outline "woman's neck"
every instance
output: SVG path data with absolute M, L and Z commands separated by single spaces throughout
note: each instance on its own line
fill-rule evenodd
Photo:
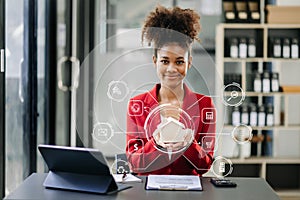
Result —
M 181 86 L 175 87 L 177 88 L 172 88 L 172 89 L 167 87 L 161 86 L 158 97 L 159 97 L 159 102 L 162 103 L 170 103 L 174 105 L 178 105 L 180 108 L 184 97 L 184 88 L 182 84 Z

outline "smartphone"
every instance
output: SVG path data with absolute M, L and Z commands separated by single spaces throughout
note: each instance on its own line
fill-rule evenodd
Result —
M 220 178 L 211 178 L 211 183 L 217 187 L 236 187 L 237 185 L 236 183 L 228 179 Z

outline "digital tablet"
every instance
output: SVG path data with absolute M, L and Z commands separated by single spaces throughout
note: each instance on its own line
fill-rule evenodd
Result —
M 72 190 L 90 192 L 101 193 L 105 194 L 114 192 L 122 190 L 128 188 L 128 186 L 118 186 L 115 181 L 111 174 L 105 158 L 100 150 L 87 148 L 70 147 L 50 145 L 38 145 L 38 148 L 48 167 L 49 171 L 47 178 L 45 179 L 44 186 L 47 188 L 52 188 Z

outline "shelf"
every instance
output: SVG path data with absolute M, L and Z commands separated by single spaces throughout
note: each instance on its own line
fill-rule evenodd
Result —
M 270 92 L 266 93 L 260 92 L 246 92 L 245 95 L 248 96 L 274 96 L 279 95 L 283 95 L 286 93 L 278 92 Z
M 287 189 L 280 189 L 276 190 L 275 188 L 275 191 L 277 194 L 278 195 L 281 197 L 300 197 L 300 189 L 289 189 L 291 190 Z
M 282 130 L 300 130 L 300 125 L 293 125 L 283 126 L 280 125 L 276 126 L 266 126 L 262 127 L 254 126 L 249 126 L 253 129 L 251 130 L 275 130 L 273 129 Z M 230 125 L 226 125 L 222 128 L 227 129 L 233 129 L 236 127 L 231 125 Z
M 270 29 L 295 29 L 300 28 L 300 25 L 298 24 L 266 24 L 268 23 L 262 24 L 255 24 L 237 23 L 221 23 L 223 24 L 219 24 L 225 29 L 261 29 L 265 28 Z
M 300 95 L 300 92 L 271 92 L 267 93 L 259 92 L 245 92 L 245 96 L 251 97 L 262 96 L 278 96 L 293 95 Z M 224 91 L 224 96 L 231 96 L 231 91 L 226 91 L 225 93 Z M 241 95 L 241 92 L 238 92 L 238 95 Z
M 219 25 L 221 26 L 225 29 L 262 29 L 266 26 L 263 24 L 254 24 L 238 23 L 223 23 Z
M 300 60 L 299 58 L 267 58 L 262 60 L 265 62 L 277 62 L 275 61 L 282 62 L 299 62 Z
M 299 108 L 299 99 L 300 91 L 296 90 L 300 83 L 297 78 L 298 71 L 300 70 L 300 58 L 288 58 L 274 57 L 274 45 L 274 39 L 281 38 L 279 39 L 288 38 L 291 40 L 297 38 L 300 42 L 300 24 L 269 24 L 263 23 L 265 20 L 265 1 L 261 0 L 260 5 L 261 23 L 257 24 L 235 23 L 222 23 L 217 26 L 216 37 L 216 58 L 217 68 L 222 78 L 216 81 L 216 92 L 223 95 L 223 100 L 233 96 L 232 91 L 224 91 L 224 87 L 232 82 L 238 83 L 242 89 L 237 91 L 239 97 L 245 94 L 245 102 L 260 105 L 266 105 L 271 102 L 273 103 L 274 122 L 277 124 L 283 123 L 283 125 L 265 126 L 249 126 L 259 135 L 264 133 L 264 131 L 275 131 L 271 141 L 266 140 L 267 146 L 262 141 L 250 146 L 252 157 L 246 158 L 229 158 L 233 164 L 232 177 L 259 177 L 265 179 L 281 198 L 292 200 L 300 199 L 300 155 L 298 151 L 293 149 L 289 149 L 290 142 L 285 133 L 290 133 L 295 134 L 295 138 L 294 142 L 299 146 L 300 122 L 300 116 L 298 112 Z M 281 88 L 285 91 L 296 91 L 298 92 L 272 92 L 266 93 L 253 91 L 254 80 L 256 72 L 270 71 L 279 72 Z M 220 121 L 225 118 L 226 124 L 219 128 L 230 134 L 236 126 L 229 125 L 232 109 L 229 107 L 219 114 Z M 257 57 L 249 57 L 248 51 L 240 55 L 240 48 L 246 48 L 238 44 L 244 39 L 255 41 L 255 53 L 249 53 Z M 280 155 L 291 155 L 283 157 L 263 156 L 258 155 L 278 155 L 278 150 L 286 152 Z M 263 152 L 263 148 L 268 147 L 269 143 L 271 145 L 270 152 Z M 224 149 L 228 148 L 230 152 L 232 148 L 224 145 Z M 221 107 L 225 105 L 221 102 L 217 105 Z M 282 137 L 286 138 L 283 140 L 278 140 Z M 283 55 L 282 47 L 280 55 Z M 230 75 L 240 76 L 236 78 Z M 234 58 L 230 55 L 239 57 Z
M 275 61 L 282 62 L 299 62 L 300 60 L 300 58 L 257 58 L 259 57 L 255 58 L 237 58 L 225 57 L 224 60 L 224 62 L 230 63 L 231 62 L 277 62 Z
M 287 132 L 296 132 L 295 141 L 297 145 L 300 143 L 299 139 L 300 129 L 298 96 L 300 92 L 272 92 L 266 93 L 253 91 L 254 71 L 262 72 L 269 69 L 274 72 L 278 72 L 283 80 L 288 79 L 279 83 L 283 85 L 300 86 L 297 76 L 300 62 L 300 58 L 279 58 L 273 57 L 273 38 L 297 38 L 300 42 L 300 24 L 251 24 L 237 23 L 231 24 L 227 23 L 217 25 L 216 38 L 216 58 L 218 71 L 221 75 L 221 79 L 216 81 L 216 92 L 223 95 L 223 99 L 228 98 L 232 95 L 232 91 L 224 91 L 222 87 L 229 84 L 235 80 L 243 90 L 245 96 L 250 98 L 245 99 L 245 103 L 254 103 L 258 105 L 264 105 L 272 100 L 273 104 L 274 120 L 277 124 L 282 121 L 284 125 L 264 126 L 250 126 L 258 135 L 263 133 L 264 130 L 274 131 L 272 139 L 268 144 L 272 145 L 269 152 L 263 152 L 268 155 L 278 155 L 278 151 L 282 151 L 286 146 L 287 152 L 280 155 L 291 155 L 283 157 L 264 157 L 254 155 L 263 155 L 262 151 L 266 146 L 263 141 L 256 145 L 251 145 L 253 156 L 248 158 L 229 158 L 233 164 L 234 169 L 230 176 L 260 177 L 265 179 L 280 197 L 287 197 L 283 199 L 295 200 L 300 198 L 300 155 L 296 149 L 295 153 L 291 154 L 289 149 L 290 139 L 281 140 Z M 253 38 L 256 46 L 256 57 L 238 58 L 229 57 L 231 55 L 239 55 L 239 41 L 244 38 L 248 40 Z M 227 118 L 225 123 L 229 123 L 232 109 L 228 108 L 218 116 L 220 120 Z M 265 21 L 265 0 L 260 0 L 260 6 L 261 22 Z M 223 126 L 224 133 L 230 133 L 236 127 L 228 124 Z M 227 145 L 219 146 L 220 153 L 224 149 L 228 148 L 231 153 L 231 146 Z M 227 78 L 231 74 L 240 76 L 240 80 L 233 77 Z M 242 97 L 242 91 L 238 90 L 238 96 Z M 224 106 L 221 101 L 218 106 Z M 243 50 L 242 57 L 246 55 Z M 232 156 L 238 154 L 228 154 Z M 275 97 L 273 98 L 264 98 L 266 97 Z M 295 158 L 290 156 L 296 155 Z M 288 91 L 286 87 L 284 91 Z
M 224 60 L 224 62 L 262 62 L 265 60 L 262 58 L 237 58 L 225 57 Z
M 275 61 L 284 62 L 299 62 L 300 58 L 279 58 L 273 57 L 271 53 L 272 49 L 272 43 L 271 39 L 285 37 L 291 39 L 296 37 L 299 41 L 300 24 L 220 24 L 217 29 L 221 29 L 224 36 L 223 44 L 222 45 L 224 49 L 222 57 L 223 56 L 222 60 L 226 63 L 231 62 L 277 62 Z M 256 57 L 239 58 L 234 58 L 230 57 L 230 43 L 232 38 L 240 39 L 243 38 L 248 39 L 253 38 L 255 42 L 256 50 Z
M 300 28 L 300 25 L 298 24 L 264 24 L 265 27 L 269 29 L 295 29 Z
M 252 157 L 248 158 L 242 158 L 244 159 L 236 158 L 229 159 L 231 160 L 233 164 L 300 164 L 300 158 L 289 158 L 283 157 L 285 158 L 269 157 Z

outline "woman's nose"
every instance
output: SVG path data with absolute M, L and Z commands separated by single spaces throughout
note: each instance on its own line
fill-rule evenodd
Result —
M 173 72 L 177 71 L 177 69 L 175 65 L 176 64 L 170 63 L 169 64 L 167 68 L 167 72 Z

